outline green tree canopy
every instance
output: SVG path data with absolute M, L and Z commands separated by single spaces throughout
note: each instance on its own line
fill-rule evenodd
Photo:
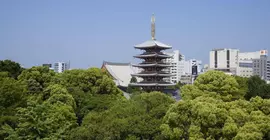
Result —
M 265 113 L 256 107 L 263 102 L 269 102 L 265 99 L 255 99 L 253 104 L 248 101 L 242 100 L 237 100 L 230 102 L 224 102 L 211 97 L 206 97 L 202 96 L 192 100 L 181 101 L 176 104 L 169 110 L 164 118 L 164 122 L 161 126 L 162 132 L 162 136 L 166 139 L 227 139 L 225 140 L 234 139 L 268 139 L 270 135 L 270 119 L 269 115 Z
M 8 125 L 6 125 L 3 127 L 8 136 L 6 139 L 10 140 L 19 139 L 65 139 L 65 138 L 71 129 L 77 126 L 75 113 L 74 110 L 74 100 L 71 95 L 68 94 L 65 89 L 61 89 L 57 84 L 47 89 L 50 90 L 50 93 L 47 100 L 40 104 L 35 101 L 29 101 L 27 108 L 20 108 L 17 113 L 18 118 L 18 126 L 15 130 Z
M 194 85 L 196 87 L 200 90 L 206 92 L 214 92 L 220 95 L 223 100 L 226 101 L 234 100 L 242 98 L 244 93 L 239 91 L 239 85 L 235 79 L 235 78 L 220 71 L 209 71 L 204 74 L 201 75 L 195 80 Z
M 108 75 L 100 69 L 96 68 L 90 68 L 86 70 L 79 69 L 75 69 L 62 72 L 64 73 L 59 74 L 55 77 L 54 78 L 53 83 L 56 83 L 65 87 L 75 100 L 77 106 L 76 113 L 76 114 L 78 118 L 78 123 L 81 124 L 83 117 L 91 111 L 103 111 L 108 109 L 112 106 L 111 104 L 115 101 L 124 99 L 124 97 L 120 90 L 118 89 L 112 79 L 108 77 Z
M 249 78 L 248 81 L 248 90 L 246 95 L 245 96 L 246 99 L 248 100 L 253 97 L 259 96 L 263 90 L 260 89 L 267 83 L 258 76 L 253 76 Z
M 20 64 L 10 60 L 0 60 L 0 72 L 8 72 L 9 76 L 15 78 L 15 79 L 20 75 L 23 70 L 23 69 Z
M 34 67 L 24 70 L 18 77 L 11 76 L 10 71 L 0 71 L 0 139 L 22 140 L 27 139 L 124 139 L 132 140 L 145 139 L 177 139 L 196 140 L 213 139 L 226 140 L 259 139 L 266 140 L 270 139 L 270 101 L 269 96 L 270 90 L 270 86 L 258 77 L 255 76 L 248 79 L 236 76 L 230 76 L 218 71 L 209 71 L 199 76 L 193 85 L 182 85 L 179 82 L 176 87 L 181 86 L 181 92 L 182 100 L 177 102 L 169 95 L 159 92 L 152 92 L 148 93 L 129 87 L 132 94 L 131 98 L 126 99 L 121 91 L 117 87 L 108 73 L 98 68 L 90 68 L 85 70 L 79 69 L 69 70 L 62 73 L 56 73 L 52 71 L 47 67 Z M 136 81 L 133 76 L 131 82 Z
M 27 83 L 28 87 L 28 93 L 32 94 L 39 93 L 50 84 L 54 76 L 55 76 L 55 72 L 51 71 L 48 67 L 44 67 L 40 66 L 38 67 L 33 67 L 29 69 L 24 70 L 18 78 L 19 80 L 24 82 Z
M 127 90 L 127 92 L 133 94 L 140 93 L 141 91 L 142 90 L 138 87 L 136 87 L 128 85 Z M 136 77 L 132 77 L 130 81 L 130 83 L 136 83 L 137 81 Z
M 248 80 L 249 78 L 237 76 L 234 76 L 234 77 L 237 82 L 239 86 L 239 89 L 243 96 L 244 95 L 245 95 L 248 90 Z
M 63 85 L 69 89 L 70 88 L 78 87 L 80 89 L 85 92 L 89 92 L 93 94 L 97 94 L 95 93 L 102 94 L 118 94 L 120 93 L 119 90 L 114 83 L 111 78 L 108 77 L 101 69 L 95 68 L 91 68 L 86 70 L 78 69 L 77 69 L 66 71 L 63 74 L 59 75 L 58 76 L 55 80 L 55 82 L 60 84 Z
M 0 77 L 0 126 L 6 124 L 10 125 L 13 128 L 17 127 L 16 126 L 18 117 L 15 115 L 18 107 L 25 107 L 27 98 L 26 97 L 26 85 L 25 85 L 21 82 L 9 77 Z M 0 127 L 0 139 L 3 139 L 4 136 L 5 135 L 1 134 L 1 130 L 2 128 Z
M 112 108 L 105 112 L 90 112 L 84 119 L 81 127 L 78 128 L 71 134 L 70 139 L 127 139 L 131 138 L 146 139 L 153 139 L 159 135 L 160 133 L 159 127 L 162 122 L 163 117 L 170 106 L 174 101 L 172 98 L 162 93 L 156 92 L 150 93 L 143 93 L 139 95 L 132 97 L 131 100 L 126 100 L 121 102 L 117 102 Z

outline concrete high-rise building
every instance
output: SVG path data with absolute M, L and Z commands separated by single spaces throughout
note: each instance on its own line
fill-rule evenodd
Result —
M 258 61 L 253 61 L 254 59 L 259 60 L 260 60 L 261 55 L 265 55 L 263 54 L 265 50 L 260 50 L 262 51 L 250 52 L 239 52 L 238 57 L 238 62 L 239 64 L 237 70 L 237 75 L 243 77 L 249 77 L 253 75 L 253 62 L 257 63 L 256 62 Z
M 65 71 L 65 70 L 69 70 L 70 68 L 70 63 L 62 62 L 56 62 L 58 63 L 54 63 L 54 71 L 58 73 L 61 73 Z
M 169 63 L 173 66 L 169 68 L 168 67 L 167 71 L 173 74 L 175 74 L 175 75 L 170 77 L 164 80 L 169 81 L 173 83 L 177 83 L 181 79 L 181 75 L 185 74 L 184 73 L 185 58 L 184 56 L 180 54 L 179 50 L 174 50 L 174 51 L 169 53 L 168 51 L 166 54 L 172 56 L 171 58 L 168 58 L 164 60 L 167 63 Z
M 267 70 L 268 72 L 267 65 L 267 60 L 268 60 L 267 56 L 267 52 L 266 50 L 262 50 L 260 54 L 261 54 L 259 59 L 255 59 L 251 60 L 253 61 L 253 75 L 257 75 L 261 77 L 261 78 L 265 80 L 269 80 L 267 73 L 268 73 Z M 270 72 L 270 69 L 269 70 Z
M 259 75 L 262 79 L 266 80 L 270 80 L 270 60 L 268 60 L 267 55 L 268 54 L 267 50 L 262 50 L 254 52 L 241 52 L 240 53 L 238 49 L 215 49 L 211 51 L 210 52 L 210 61 L 209 70 L 220 70 L 232 75 L 237 75 L 243 77 L 249 77 L 255 75 Z
M 270 59 L 268 58 L 266 65 L 266 80 L 269 81 L 270 81 Z
M 237 71 L 238 63 L 238 56 L 239 50 L 237 49 L 230 49 L 224 48 L 222 49 L 213 49 L 210 53 L 209 69 L 223 71 L 231 74 L 236 75 Z

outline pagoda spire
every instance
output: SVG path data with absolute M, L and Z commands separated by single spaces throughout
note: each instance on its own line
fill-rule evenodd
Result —
M 155 37 L 155 18 L 154 14 L 152 14 L 151 21 L 151 32 L 152 40 L 156 40 Z

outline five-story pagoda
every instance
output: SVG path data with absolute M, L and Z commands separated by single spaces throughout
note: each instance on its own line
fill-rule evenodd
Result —
M 151 32 L 152 40 L 147 41 L 141 44 L 135 46 L 135 49 L 139 49 L 145 51 L 141 54 L 133 57 L 138 58 L 143 60 L 142 63 L 134 65 L 133 66 L 141 68 L 142 70 L 141 72 L 136 74 L 132 74 L 132 76 L 137 77 L 141 77 L 143 80 L 137 83 L 130 83 L 131 86 L 135 86 L 142 87 L 143 90 L 148 91 L 161 91 L 165 89 L 170 86 L 174 86 L 175 84 L 169 82 L 165 82 L 164 78 L 167 78 L 174 75 L 169 72 L 165 70 L 172 66 L 171 64 L 167 63 L 166 64 L 163 60 L 167 58 L 171 58 L 172 56 L 167 55 L 162 52 L 164 50 L 173 48 L 171 46 L 164 44 L 160 42 L 155 39 L 155 19 L 154 14 L 151 19 Z

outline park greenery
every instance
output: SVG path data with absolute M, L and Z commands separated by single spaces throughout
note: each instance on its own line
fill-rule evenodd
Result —
M 180 88 L 182 99 L 177 101 L 169 95 L 159 92 L 154 92 L 146 93 L 137 88 L 128 87 L 127 91 L 131 92 L 131 98 L 128 99 L 124 97 L 120 89 L 117 88 L 109 74 L 98 68 L 90 68 L 85 70 L 79 69 L 68 70 L 62 73 L 55 73 L 47 67 L 34 67 L 27 69 L 22 69 L 18 63 L 8 60 L 0 61 L 0 139 L 13 140 L 56 140 L 60 139 L 71 140 L 77 139 L 88 140 L 100 140 L 104 139 L 109 140 L 135 140 L 150 139 L 164 140 L 168 139 L 199 140 L 240 140 L 244 139 L 249 140 L 270 140 L 270 85 L 256 76 L 246 78 L 235 76 L 231 76 L 219 71 L 209 71 L 199 76 L 195 81 L 193 85 L 184 85 L 179 83 L 173 88 Z M 131 81 L 136 82 L 134 78 Z

